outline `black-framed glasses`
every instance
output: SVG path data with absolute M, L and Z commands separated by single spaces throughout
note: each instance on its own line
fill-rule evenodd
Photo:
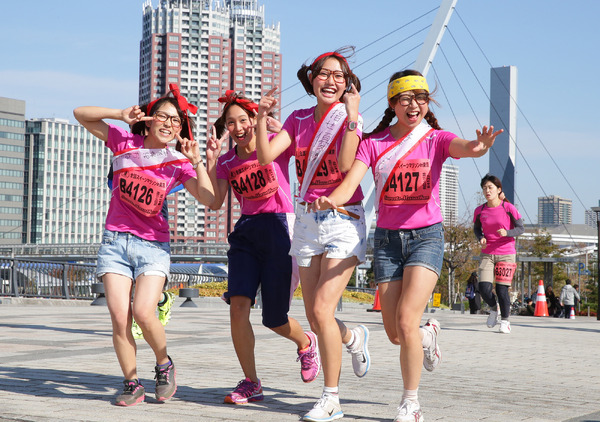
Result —
M 407 106 L 411 104 L 414 99 L 416 101 L 418 105 L 423 105 L 428 103 L 429 101 L 429 94 L 427 93 L 418 93 L 420 94 L 412 95 L 402 95 L 398 97 L 398 103 L 403 106 Z
M 319 73 L 315 76 L 319 79 L 324 81 L 328 80 L 331 75 L 333 75 L 333 78 L 336 83 L 342 83 L 346 81 L 346 77 L 344 73 L 341 71 L 333 71 L 326 69 L 321 69 Z
M 171 121 L 171 125 L 174 127 L 181 127 L 182 123 L 182 119 L 178 116 L 172 116 L 166 113 L 160 111 L 153 114 L 154 118 L 160 122 L 166 122 L 169 118 Z

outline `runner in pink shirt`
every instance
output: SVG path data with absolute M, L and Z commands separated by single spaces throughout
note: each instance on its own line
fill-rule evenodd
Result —
M 480 185 L 487 202 L 476 208 L 474 214 L 474 232 L 482 247 L 479 271 L 479 289 L 481 296 L 491 309 L 487 322 L 488 327 L 492 328 L 497 324 L 499 312 L 501 316 L 499 332 L 508 335 L 511 331 L 509 319 L 511 306 L 509 292 L 516 267 L 516 258 L 515 237 L 525 232 L 522 217 L 516 208 L 504 198 L 501 181 L 498 177 L 488 174 L 482 178 Z M 495 280 L 496 295 L 492 290 L 492 284 Z
M 296 343 L 301 364 L 301 377 L 304 382 L 311 382 L 318 376 L 320 369 L 319 350 L 316 336 L 310 331 L 305 333 L 296 319 L 287 316 L 293 293 L 298 284 L 297 270 L 290 254 L 290 225 L 293 221 L 293 206 L 290 190 L 288 163 L 293 154 L 293 148 L 289 148 L 270 164 L 262 165 L 257 161 L 255 129 L 257 105 L 235 91 L 227 91 L 225 96 L 218 100 L 225 104 L 220 118 L 216 121 L 212 136 L 207 143 L 207 165 L 215 193 L 215 200 L 209 205 L 212 210 L 220 210 L 230 185 L 241 207 L 242 215 L 228 239 L 230 246 L 228 253 L 228 290 L 224 296 L 230 306 L 230 321 L 233 344 L 245 378 L 224 399 L 225 403 L 242 404 L 264 400 L 262 386 L 256 371 L 254 348 L 255 339 L 250 320 L 250 311 L 259 288 L 262 296 L 262 323 L 276 333 Z M 222 142 L 231 137 L 235 143 L 234 147 L 220 156 Z M 272 120 L 276 127 L 279 122 Z
M 166 195 L 175 185 L 182 184 L 200 202 L 208 206 L 214 199 L 212 184 L 202 163 L 198 143 L 192 138 L 188 111 L 194 112 L 198 109 L 181 97 L 177 85 L 171 84 L 171 94 L 143 107 L 147 114 L 138 105 L 121 110 L 97 107 L 80 107 L 74 110 L 75 118 L 92 134 L 105 142 L 114 153 L 113 166 L 112 195 L 101 246 L 98 253 L 97 275 L 103 282 L 113 329 L 113 344 L 125 379 L 123 392 L 117 397 L 115 403 L 121 406 L 135 405 L 145 400 L 145 390 L 138 378 L 136 364 L 136 344 L 131 329 L 133 316 L 156 357 L 156 381 L 155 396 L 158 401 L 164 401 L 172 397 L 176 390 L 175 367 L 167 352 L 165 329 L 154 312 L 169 274 L 170 262 L 169 227 L 167 216 L 161 213 Z M 132 133 L 106 123 L 104 119 L 120 120 L 133 127 Z M 168 149 L 168 143 L 177 138 L 177 150 Z
M 327 197 L 320 197 L 313 206 L 318 209 L 330 208 L 349 200 L 370 166 L 374 174 L 378 215 L 374 241 L 374 260 L 375 280 L 378 284 L 384 328 L 391 342 L 401 346 L 400 359 L 404 391 L 395 421 L 423 421 L 417 393 L 421 375 L 421 365 L 431 372 L 441 362 L 441 353 L 436 341 L 440 328 L 438 321 L 431 318 L 420 328 L 423 312 L 437 282 L 442 268 L 444 247 L 442 220 L 439 195 L 439 181 L 443 162 L 449 157 L 479 157 L 485 154 L 501 131 L 493 132 L 493 127 L 477 130 L 477 140 L 467 141 L 441 129 L 433 113 L 429 108 L 430 97 L 427 82 L 418 71 L 406 70 L 393 75 L 388 86 L 388 106 L 380 123 L 360 144 L 355 161 L 343 182 Z M 397 122 L 390 126 L 395 117 Z
M 297 75 L 307 93 L 316 98 L 317 105 L 308 109 L 294 111 L 286 120 L 281 131 L 269 142 L 265 123 L 269 112 L 273 110 L 278 102 L 274 95 L 276 89 L 271 90 L 260 101 L 257 125 L 257 150 L 259 163 L 267 165 L 292 148 L 295 152 L 296 169 L 300 187 L 296 209 L 296 221 L 290 254 L 297 258 L 306 313 L 312 329 L 318 336 L 324 376 L 324 389 L 321 397 L 303 419 L 307 421 L 329 421 L 343 417 L 339 399 L 339 381 L 342 357 L 341 342 L 351 354 L 354 373 L 359 377 L 365 376 L 370 366 L 368 347 L 369 331 L 363 324 L 351 330 L 335 317 L 335 310 L 356 265 L 365 260 L 366 248 L 366 230 L 362 205 L 363 193 L 357 186 L 348 199 L 335 210 L 311 211 L 308 207 L 319 196 L 329 194 L 341 183 L 352 164 L 362 133 L 362 117 L 358 114 L 360 82 L 348 65 L 344 49 L 321 54 L 309 65 L 302 65 Z

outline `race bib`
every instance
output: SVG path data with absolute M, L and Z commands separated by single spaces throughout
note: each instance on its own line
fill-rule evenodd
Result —
M 120 199 L 129 206 L 141 214 L 147 217 L 152 217 L 156 215 L 160 212 L 166 195 L 167 185 L 167 181 L 152 177 L 151 175 L 145 174 L 139 171 L 125 171 L 120 173 L 119 182 L 119 191 Z
M 388 205 L 415 204 L 426 204 L 431 198 L 432 187 L 430 170 L 431 170 L 429 159 L 412 159 L 400 161 L 393 171 L 387 182 L 382 195 L 382 203 Z
M 497 262 L 495 265 L 495 279 L 496 283 L 503 284 L 508 284 L 508 285 L 512 284 L 513 275 L 516 269 L 517 265 L 516 263 L 502 262 Z
M 313 189 L 318 188 L 323 188 L 334 187 L 338 185 L 342 182 L 342 175 L 339 170 L 335 146 L 332 145 L 325 154 L 313 177 L 309 187 Z M 304 175 L 307 163 L 308 148 L 297 148 L 296 155 L 296 166 L 297 176 L 300 184 L 302 184 L 304 179 Z
M 230 170 L 230 175 L 229 180 L 232 187 L 235 191 L 246 199 L 255 201 L 264 200 L 274 195 L 277 191 L 279 187 L 275 171 L 272 164 L 262 166 L 256 161 L 251 161 L 243 164 Z

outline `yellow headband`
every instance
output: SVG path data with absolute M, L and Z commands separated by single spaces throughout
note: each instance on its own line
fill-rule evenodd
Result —
M 421 76 L 414 76 L 410 75 L 412 76 L 407 76 L 396 79 L 389 83 L 388 88 L 388 92 L 387 96 L 389 100 L 398 94 L 406 91 L 415 90 L 424 90 L 429 92 L 429 88 L 427 82 L 425 78 Z

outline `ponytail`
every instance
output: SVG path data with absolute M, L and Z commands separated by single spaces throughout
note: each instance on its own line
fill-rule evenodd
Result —
M 396 115 L 394 111 L 390 106 L 385 111 L 382 119 L 374 130 L 368 133 L 363 133 L 363 139 L 367 138 L 374 134 L 378 133 L 384 130 L 389 127 L 392 121 Z

